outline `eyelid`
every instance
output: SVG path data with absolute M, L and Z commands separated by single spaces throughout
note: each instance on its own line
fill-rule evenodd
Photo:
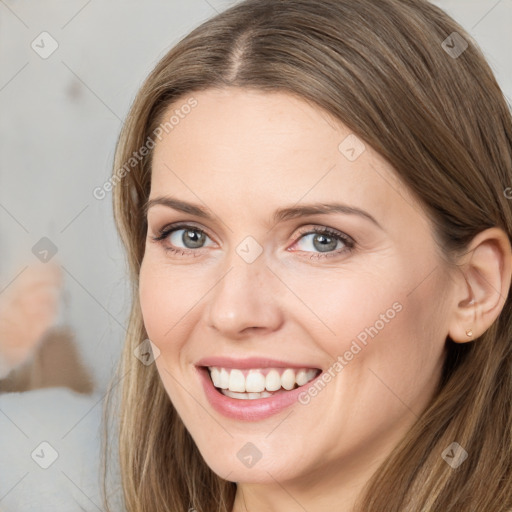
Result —
M 292 247 L 297 244 L 303 235 L 314 234 L 327 234 L 327 236 L 332 236 L 339 239 L 345 244 L 345 248 L 334 251 L 323 253 L 317 253 L 311 252 L 311 256 L 315 255 L 321 258 L 333 256 L 340 256 L 345 252 L 349 252 L 354 250 L 357 243 L 354 238 L 342 231 L 322 224 L 317 224 L 312 223 L 298 227 L 298 235 L 293 239 Z M 161 243 L 172 233 L 183 229 L 192 228 L 203 233 L 209 238 L 217 243 L 214 238 L 209 234 L 208 230 L 193 221 L 180 221 L 167 224 L 158 230 L 158 236 L 152 236 L 153 241 Z M 205 247 L 195 249 L 183 248 L 167 248 L 167 250 L 190 254 L 199 255 Z
M 198 225 L 192 221 L 188 222 L 179 222 L 171 223 L 164 225 L 161 229 L 157 230 L 158 234 L 154 239 L 160 240 L 165 238 L 173 231 L 181 229 L 193 228 L 207 235 L 211 239 L 215 241 L 215 237 L 212 237 L 207 229 L 202 226 Z
M 298 228 L 300 235 L 311 234 L 317 232 L 326 232 L 345 240 L 354 244 L 356 243 L 352 237 L 346 233 L 335 228 L 334 228 L 320 224 L 308 224 L 307 226 Z M 301 237 L 297 237 L 297 241 L 298 239 Z

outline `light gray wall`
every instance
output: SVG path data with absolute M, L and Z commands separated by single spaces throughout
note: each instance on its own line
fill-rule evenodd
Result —
M 94 188 L 103 184 L 111 171 L 115 142 L 123 120 L 139 86 L 156 62 L 182 37 L 202 21 L 236 2 L 227 0 L 148 1 L 106 0 L 55 1 L 3 0 L 0 6 L 0 290 L 10 282 L 24 265 L 35 260 L 30 248 L 43 236 L 49 237 L 59 250 L 56 256 L 65 269 L 66 306 L 62 308 L 60 323 L 71 323 L 76 330 L 80 350 L 101 388 L 105 387 L 121 349 L 128 307 L 124 260 L 112 220 L 110 196 L 98 201 L 91 195 Z M 512 31 L 512 0 L 436 0 L 435 4 L 443 8 L 467 29 L 482 47 L 507 96 L 512 98 Z M 34 40 L 40 53 L 49 52 L 52 43 L 48 36 L 38 36 L 47 31 L 59 46 L 48 58 L 43 58 L 30 46 Z

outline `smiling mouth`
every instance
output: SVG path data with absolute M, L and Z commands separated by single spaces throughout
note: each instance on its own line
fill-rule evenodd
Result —
M 322 371 L 321 369 L 311 368 L 264 368 L 244 369 L 228 368 L 212 366 L 208 366 L 207 369 L 214 387 L 222 394 L 232 398 L 246 400 L 268 398 L 280 393 L 284 393 L 305 385 L 317 377 Z

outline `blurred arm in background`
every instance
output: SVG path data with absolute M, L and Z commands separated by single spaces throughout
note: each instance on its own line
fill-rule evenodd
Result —
M 80 392 L 88 393 L 92 392 L 92 383 L 77 351 L 71 329 L 64 327 L 54 327 L 59 311 L 63 280 L 62 272 L 59 266 L 53 263 L 29 265 L 0 295 L 0 380 L 0 391 L 23 391 L 44 387 L 65 386 Z
M 51 264 L 43 264 L 31 265 L 16 278 L 0 295 L 0 378 L 6 377 L 9 373 L 29 360 L 40 344 L 44 335 L 57 319 L 62 283 L 62 276 L 59 266 Z

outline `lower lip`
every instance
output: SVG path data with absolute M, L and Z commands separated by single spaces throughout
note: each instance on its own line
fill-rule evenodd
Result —
M 256 421 L 265 419 L 278 413 L 298 401 L 298 396 L 303 392 L 305 388 L 310 386 L 323 374 L 321 373 L 315 378 L 303 386 L 265 398 L 253 399 L 235 399 L 224 395 L 214 387 L 207 369 L 203 367 L 197 367 L 207 399 L 215 410 L 227 417 L 238 420 L 249 421 Z

